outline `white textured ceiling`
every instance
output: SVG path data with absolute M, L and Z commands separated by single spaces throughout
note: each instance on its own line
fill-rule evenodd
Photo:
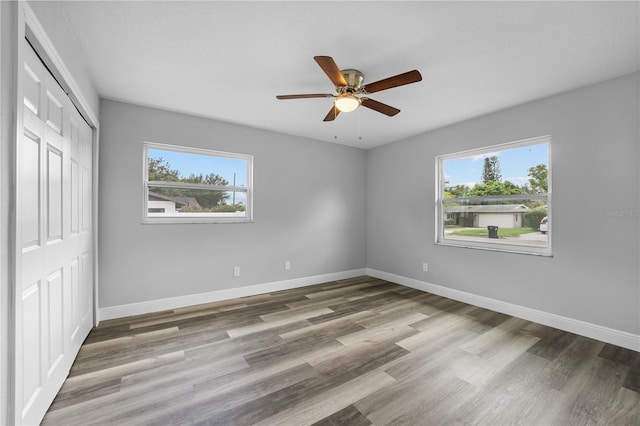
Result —
M 442 126 L 639 70 L 639 2 L 328 2 L 260 2 L 107 1 L 63 2 L 64 13 L 100 97 L 171 110 L 320 140 L 367 148 L 395 141 Z M 322 122 L 331 105 L 331 99 L 275 100 L 277 94 L 332 93 L 334 87 L 313 59 L 315 54 L 332 56 L 340 68 L 356 68 L 365 74 L 365 84 L 413 69 L 421 71 L 424 81 L 376 93 L 370 97 L 402 110 L 393 118 L 365 108 L 340 115 L 335 122 Z

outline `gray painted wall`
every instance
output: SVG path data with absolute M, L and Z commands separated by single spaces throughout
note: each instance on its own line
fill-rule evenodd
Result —
M 354 148 L 309 140 L 241 126 L 113 101 L 103 100 L 101 106 L 99 225 L 99 305 L 106 307 L 338 272 L 366 268 L 366 234 L 365 205 L 366 151 Z M 142 141 L 181 145 L 254 155 L 254 224 L 198 224 L 180 225 L 142 224 Z M 233 278 L 233 266 L 241 266 L 241 276 Z M 284 271 L 284 260 L 291 260 L 292 270 Z
M 639 219 L 639 82 L 640 74 L 634 73 L 623 77 L 470 120 L 368 151 L 367 174 L 367 267 L 374 269 L 635 334 L 640 334 Z M 551 134 L 551 155 L 553 179 L 553 257 L 541 257 L 435 245 L 435 156 Z M 610 216 L 607 212 L 632 211 L 632 216 Z M 429 272 L 422 272 L 423 261 L 429 262 Z

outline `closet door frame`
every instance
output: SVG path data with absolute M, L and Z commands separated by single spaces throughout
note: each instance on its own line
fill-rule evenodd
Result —
M 17 371 L 18 364 L 22 365 L 22 360 L 15 359 L 21 354 L 15 344 L 20 343 L 17 329 L 21 307 L 17 305 L 22 289 L 22 283 L 17 281 L 20 274 L 18 236 L 17 226 L 20 222 L 16 212 L 16 206 L 20 200 L 18 173 L 18 145 L 24 136 L 24 94 L 25 88 L 21 81 L 26 52 L 31 46 L 24 42 L 26 38 L 60 84 L 91 129 L 88 138 L 92 152 L 90 177 L 91 183 L 91 248 L 89 261 L 93 266 L 91 275 L 88 279 L 91 287 L 91 324 L 95 326 L 99 323 L 98 308 L 98 212 L 97 208 L 98 192 L 98 147 L 99 124 L 98 119 L 62 58 L 28 3 L 24 2 L 13 2 L 9 9 L 16 22 L 11 40 L 12 52 L 10 63 L 10 77 L 14 91 L 9 95 L 11 100 L 7 104 L 11 106 L 12 118 L 12 135 L 10 167 L 11 179 L 8 183 L 10 196 L 9 228 L 11 234 L 2 243 L 8 242 L 9 258 L 8 262 L 9 289 L 8 300 L 3 302 L 4 306 L 9 306 L 9 323 L 6 328 L 8 337 L 0 342 L 9 346 L 2 349 L 3 364 L 7 365 L 5 378 L 0 374 L 2 386 L 1 392 L 8 396 L 0 408 L 0 420 L 6 420 L 10 423 L 19 424 L 23 422 L 23 414 L 18 406 L 21 399 L 15 393 L 22 385 L 17 377 L 23 372 Z M 3 66 L 4 73 L 9 68 Z

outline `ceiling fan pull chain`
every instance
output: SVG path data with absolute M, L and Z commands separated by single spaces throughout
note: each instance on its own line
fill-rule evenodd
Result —
M 338 139 L 337 134 L 337 120 L 334 119 L 333 121 L 334 129 L 334 139 Z M 337 116 L 337 108 L 335 104 L 335 102 L 333 106 L 334 110 L 334 116 Z
M 361 112 L 359 108 L 357 113 L 358 127 L 358 140 L 362 140 L 361 125 Z

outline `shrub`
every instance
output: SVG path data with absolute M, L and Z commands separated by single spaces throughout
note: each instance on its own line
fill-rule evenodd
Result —
M 537 208 L 525 213 L 524 218 L 525 226 L 533 229 L 538 230 L 541 219 L 548 215 L 546 208 Z

